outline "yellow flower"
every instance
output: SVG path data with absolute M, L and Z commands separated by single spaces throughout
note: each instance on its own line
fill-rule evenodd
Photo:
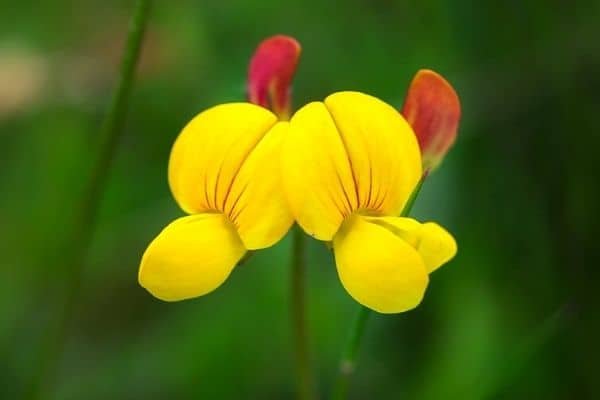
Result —
M 406 120 L 392 107 L 373 97 L 358 92 L 338 92 L 320 102 L 313 102 L 298 110 L 292 118 L 282 149 L 282 163 L 286 196 L 293 215 L 305 232 L 319 240 L 332 242 L 338 274 L 344 287 L 354 299 L 365 306 L 382 313 L 396 313 L 415 308 L 422 299 L 428 283 L 428 274 L 453 257 L 456 252 L 456 244 L 452 236 L 437 224 L 417 222 L 413 219 L 396 217 L 401 211 L 422 175 L 421 157 L 416 137 Z
M 220 286 L 247 251 L 269 247 L 282 238 L 293 222 L 282 191 L 279 163 L 281 141 L 288 130 L 289 122 L 277 122 L 277 117 L 268 110 L 249 103 L 231 103 L 214 107 L 199 114 L 181 132 L 174 145 L 170 156 L 168 176 L 170 188 L 179 206 L 190 215 L 177 219 L 167 226 L 149 245 L 142 258 L 138 277 L 140 284 L 156 297 L 169 302 L 205 295 Z

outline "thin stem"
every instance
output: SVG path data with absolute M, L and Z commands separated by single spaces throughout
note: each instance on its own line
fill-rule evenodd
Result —
M 46 335 L 37 370 L 30 383 L 26 398 L 37 399 L 42 398 L 44 386 L 49 383 L 58 364 L 68 335 L 69 326 L 77 303 L 81 285 L 85 257 L 90 244 L 100 203 L 117 146 L 120 137 L 130 95 L 135 68 L 139 57 L 148 17 L 151 0 L 138 0 L 131 20 L 126 44 L 120 66 L 119 79 L 111 100 L 110 107 L 101 127 L 97 158 L 79 204 L 72 231 L 66 240 L 69 250 L 65 254 L 64 264 L 66 268 L 64 295 L 57 317 L 52 321 L 56 324 L 49 327 Z
M 411 211 L 424 183 L 428 176 L 431 170 L 427 169 L 422 173 L 421 179 L 417 183 L 405 205 L 400 214 L 400 217 L 407 217 Z
M 354 372 L 356 367 L 358 353 L 371 312 L 367 307 L 360 306 L 349 337 L 342 354 L 337 376 L 331 396 L 332 400 L 342 400 L 346 398 L 350 379 Z M 424 182 L 429 174 L 429 170 L 425 170 L 406 203 L 400 215 L 402 217 L 408 216 L 421 189 Z
M 340 364 L 337 378 L 332 395 L 332 399 L 336 400 L 346 399 L 348 387 L 350 377 L 354 372 L 356 364 L 357 354 L 366 326 L 366 324 L 371 313 L 366 307 L 360 306 L 356 316 L 350 336 L 350 337 L 344 350 Z
M 295 227 L 293 233 L 293 251 L 291 283 L 292 303 L 292 318 L 294 342 L 295 363 L 298 398 L 302 400 L 310 400 L 314 398 L 313 384 L 310 363 L 310 355 L 308 341 L 308 330 L 306 322 L 305 292 L 306 266 L 305 251 L 306 243 L 305 236 L 299 228 Z

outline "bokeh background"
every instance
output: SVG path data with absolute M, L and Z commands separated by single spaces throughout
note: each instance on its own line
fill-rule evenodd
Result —
M 352 0 L 347 2 L 248 0 L 210 1 L 155 1 L 123 136 L 101 204 L 100 217 L 86 261 L 82 287 L 64 351 L 45 396 L 49 399 L 284 399 L 295 395 L 289 308 L 289 238 L 237 268 L 223 287 L 206 297 L 174 304 L 160 303 L 136 284 L 138 261 L 147 244 L 165 224 L 182 214 L 170 196 L 165 173 L 170 146 L 183 125 L 200 110 L 221 102 L 243 100 L 247 62 L 259 40 L 276 33 L 292 34 L 302 43 L 303 53 L 294 85 L 295 105 L 322 98 L 336 90 L 350 89 L 368 92 L 400 107 L 409 82 L 418 68 L 429 67 L 443 74 L 455 86 L 463 103 L 463 118 L 456 146 L 424 187 L 413 215 L 441 223 L 457 236 L 459 256 L 434 274 L 423 305 L 411 312 L 389 316 L 376 315 L 370 320 L 351 392 L 352 399 L 600 399 L 598 293 L 600 271 L 595 250 L 598 244 L 600 76 L 600 2 L 539 0 L 495 2 L 431 0 L 417 2 Z M 133 1 L 2 1 L 0 11 L 0 399 L 20 399 L 39 363 L 41 345 L 54 321 L 64 286 L 66 241 L 84 185 L 97 154 L 99 126 L 110 98 Z M 340 285 L 328 249 L 313 240 L 309 244 L 308 294 L 311 349 L 321 398 L 328 392 L 357 306 Z

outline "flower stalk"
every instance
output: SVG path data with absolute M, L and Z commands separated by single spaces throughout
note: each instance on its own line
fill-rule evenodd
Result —
M 371 310 L 361 305 L 358 311 L 347 342 L 344 348 L 338 369 L 336 380 L 333 387 L 331 400 L 342 400 L 346 398 L 350 379 L 356 368 L 358 352 L 365 332 L 367 323 L 371 314 Z M 402 211 L 400 216 L 404 218 L 408 216 L 421 189 L 429 173 L 428 169 L 424 171 L 422 176 L 413 190 Z
M 310 356 L 308 334 L 308 328 L 306 320 L 306 303 L 305 294 L 306 290 L 305 286 L 306 276 L 306 237 L 298 226 L 293 229 L 292 270 L 291 278 L 292 314 L 295 366 L 298 398 L 302 400 L 309 400 L 314 399 L 313 379 L 310 364 Z
M 28 389 L 28 399 L 38 399 L 43 397 L 45 385 L 49 383 L 60 359 L 67 338 L 70 325 L 80 292 L 85 257 L 88 250 L 96 223 L 99 206 L 120 137 L 130 95 L 135 70 L 140 54 L 150 8 L 151 0 L 138 0 L 130 24 L 127 40 L 119 70 L 119 79 L 111 100 L 110 107 L 101 127 L 97 157 L 78 207 L 74 227 L 66 242 L 71 250 L 66 253 L 66 279 L 64 295 L 57 318 L 53 319 L 57 323 L 48 329 L 38 365 L 38 369 L 33 377 Z

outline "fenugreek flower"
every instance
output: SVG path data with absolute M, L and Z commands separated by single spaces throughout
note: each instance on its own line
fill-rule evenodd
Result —
M 421 302 L 429 280 L 428 275 L 456 255 L 456 244 L 451 235 L 435 223 L 420 223 L 412 218 L 397 218 L 422 175 L 421 157 L 416 137 L 409 124 L 394 108 L 371 96 L 355 92 L 339 92 L 328 97 L 322 102 L 313 102 L 301 108 L 292 118 L 282 149 L 283 181 L 287 199 L 295 219 L 305 232 L 319 240 L 332 243 L 339 278 L 347 291 L 354 299 L 365 306 L 382 313 L 396 313 L 414 308 Z
M 421 150 L 424 169 L 434 169 L 439 165 L 448 151 L 455 141 L 461 114 L 460 101 L 454 89 L 447 80 L 434 71 L 424 69 L 417 72 L 409 87 L 403 108 L 402 113 L 413 129 L 417 137 Z
M 208 109 L 191 120 L 177 138 L 170 155 L 168 177 L 172 193 L 179 206 L 189 215 L 175 220 L 154 239 L 144 253 L 139 271 L 139 283 L 156 297 L 169 302 L 205 295 L 220 286 L 247 251 L 269 247 L 281 239 L 289 229 L 293 221 L 281 189 L 281 180 L 279 164 L 280 144 L 289 124 L 278 119 L 272 112 L 250 103 L 229 103 Z

